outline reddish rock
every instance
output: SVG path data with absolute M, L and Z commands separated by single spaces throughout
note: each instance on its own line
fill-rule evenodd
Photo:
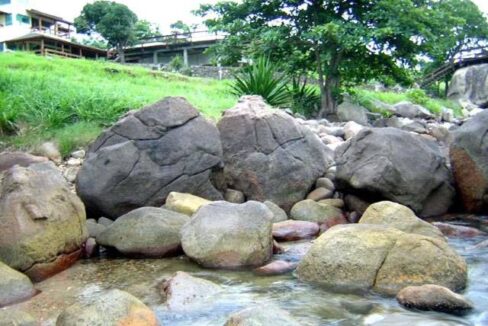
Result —
M 4 152 L 0 154 L 0 172 L 7 170 L 15 165 L 20 165 L 18 166 L 26 167 L 34 163 L 48 162 L 48 159 L 44 157 L 34 156 L 26 153 L 20 152 Z
M 273 224 L 272 233 L 274 238 L 279 241 L 291 241 L 310 238 L 317 236 L 320 230 L 319 225 L 314 222 L 302 221 L 290 220 Z
M 319 187 L 321 188 L 318 188 L 309 193 L 306 199 L 310 199 L 316 201 L 327 199 L 331 198 L 333 195 L 333 191 L 329 190 L 330 189 Z
M 473 237 L 485 235 L 486 233 L 483 232 L 475 228 L 471 227 L 464 226 L 446 223 L 438 222 L 431 223 L 438 228 L 445 236 L 452 237 Z
M 327 230 L 336 225 L 343 224 L 348 224 L 348 221 L 344 215 L 342 215 L 330 219 L 321 224 L 320 225 L 320 229 L 321 233 L 325 232 Z
M 296 268 L 297 264 L 298 263 L 286 262 L 288 261 L 277 260 L 279 261 L 274 261 L 264 266 L 255 269 L 254 271 L 257 275 L 266 276 L 279 275 L 291 272 L 292 271 Z
M 35 282 L 39 282 L 48 278 L 72 266 L 81 256 L 82 251 L 81 249 L 74 252 L 67 254 L 62 254 L 56 257 L 55 261 L 44 263 L 38 263 L 29 269 L 24 272 L 31 280 Z

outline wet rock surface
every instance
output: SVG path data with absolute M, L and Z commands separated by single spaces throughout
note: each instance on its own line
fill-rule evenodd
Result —
M 38 281 L 50 276 L 68 267 L 77 260 L 81 252 L 81 246 L 87 237 L 85 209 L 79 198 L 70 191 L 66 182 L 61 174 L 51 162 L 30 164 L 28 167 L 14 166 L 0 174 L 0 259 L 9 266 L 26 274 L 33 280 Z
M 184 226 L 181 232 L 182 247 L 186 255 L 203 266 L 214 268 L 234 268 L 248 266 L 260 266 L 271 258 L 273 246 L 272 237 L 272 222 L 273 214 L 264 204 L 252 201 L 242 204 L 235 204 L 222 201 L 202 206 L 188 223 Z

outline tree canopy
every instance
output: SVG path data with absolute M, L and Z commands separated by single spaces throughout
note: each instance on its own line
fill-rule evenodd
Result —
M 90 34 L 94 32 L 100 34 L 103 38 L 107 40 L 109 44 L 117 48 L 121 62 L 125 62 L 124 51 L 124 46 L 130 43 L 134 36 L 134 27 L 138 19 L 136 15 L 125 5 L 115 2 L 99 0 L 92 3 L 86 4 L 83 9 L 79 17 L 75 18 L 75 27 L 79 33 Z
M 277 61 L 283 61 L 290 72 L 318 76 L 321 93 L 321 106 L 320 115 L 324 117 L 335 112 L 337 96 L 341 86 L 373 79 L 389 79 L 405 83 L 412 82 L 411 68 L 416 67 L 423 59 L 436 56 L 437 60 L 449 53 L 455 45 L 465 40 L 469 30 L 475 31 L 477 27 L 486 22 L 476 6 L 469 0 L 356 0 L 352 1 L 334 0 L 244 0 L 239 3 L 227 1 L 201 7 L 196 13 L 207 18 L 206 23 L 211 30 L 225 32 L 229 34 L 216 50 L 225 63 L 236 62 L 244 56 L 250 58 L 266 55 Z M 453 38 L 455 42 L 445 40 L 441 46 L 442 35 Z M 455 37 L 447 31 L 459 31 Z M 472 16 L 477 17 L 474 23 L 468 19 Z M 462 6 L 462 15 L 455 9 Z

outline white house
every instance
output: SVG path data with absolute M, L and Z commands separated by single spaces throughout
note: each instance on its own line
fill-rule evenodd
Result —
M 29 0 L 0 0 L 0 52 L 8 50 L 20 50 L 31 51 L 43 55 L 58 55 L 70 57 L 82 57 L 97 58 L 106 56 L 106 51 L 72 42 L 70 38 L 75 32 L 73 27 L 73 23 L 59 17 L 31 8 Z

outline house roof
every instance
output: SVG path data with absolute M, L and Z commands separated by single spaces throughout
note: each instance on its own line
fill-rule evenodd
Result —
M 68 44 L 84 49 L 99 53 L 100 54 L 106 54 L 107 52 L 106 50 L 102 49 L 73 42 L 63 38 L 57 36 L 41 33 L 35 32 L 33 32 L 28 34 L 12 39 L 4 41 L 7 42 L 12 42 L 32 40 L 41 39 L 47 39 L 54 40 L 59 42 L 63 42 L 64 44 Z
M 73 23 L 64 19 L 60 17 L 43 12 L 33 9 L 28 9 L 27 12 L 32 15 L 40 16 L 41 17 L 45 17 L 53 20 L 71 25 L 73 25 Z

